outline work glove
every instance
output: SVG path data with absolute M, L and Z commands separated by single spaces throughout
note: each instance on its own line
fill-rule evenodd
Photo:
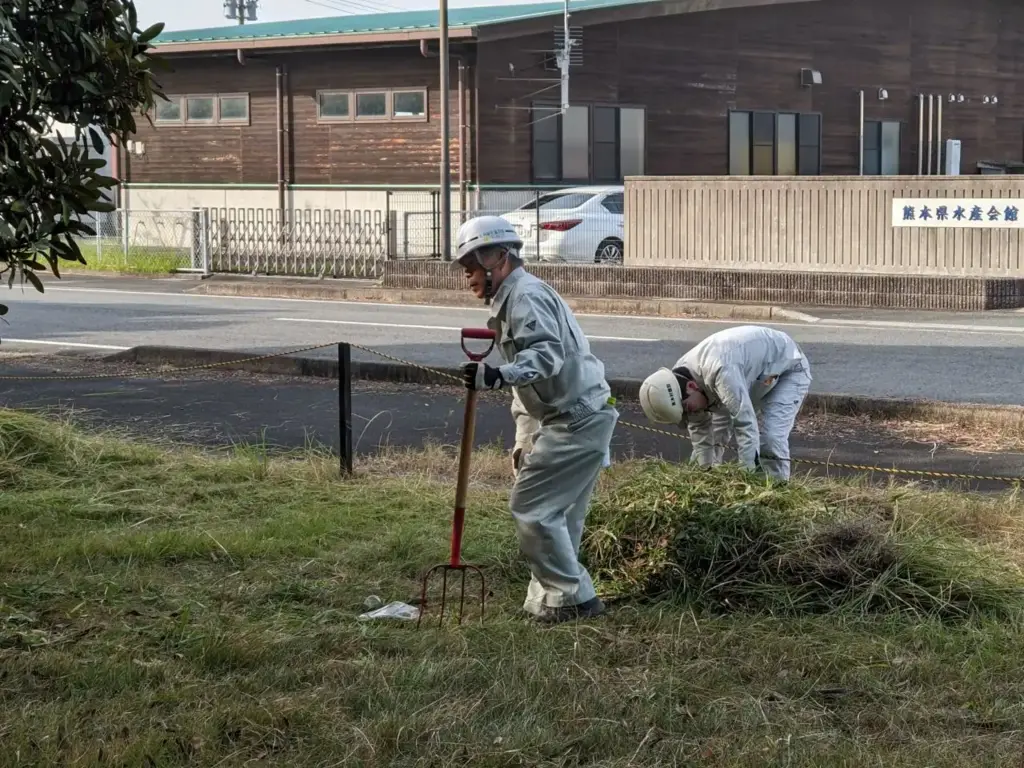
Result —
M 479 362 L 467 362 L 462 364 L 463 380 L 467 389 L 473 390 L 500 389 L 505 383 L 498 368 Z
M 513 471 L 514 476 L 518 476 L 518 472 L 521 465 L 521 461 L 523 452 L 523 448 L 515 448 L 512 453 Z

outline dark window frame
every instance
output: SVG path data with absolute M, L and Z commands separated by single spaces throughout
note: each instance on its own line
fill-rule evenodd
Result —
M 617 184 L 621 182 L 621 134 L 620 113 L 621 105 L 611 106 L 594 104 L 590 106 L 590 148 L 589 181 L 594 184 Z M 596 178 L 596 159 L 598 144 L 605 146 L 611 145 L 614 159 L 615 175 L 614 180 Z M 604 141 L 598 142 L 596 136 L 597 119 L 596 114 L 598 109 L 614 109 L 614 139 L 610 142 Z
M 904 176 L 902 164 L 903 143 L 907 121 L 898 119 L 879 119 L 877 120 L 865 120 L 864 129 L 864 175 L 895 176 Z M 898 129 L 898 141 L 896 151 L 896 160 L 897 174 L 882 174 L 882 160 L 883 124 L 895 124 Z M 877 155 L 877 172 L 869 171 L 868 152 Z M 876 145 L 873 149 L 869 149 L 869 139 L 874 139 Z M 878 133 L 872 135 L 873 131 Z
M 611 103 L 603 101 L 591 101 L 580 103 L 571 103 L 572 107 L 586 107 L 588 111 L 588 179 L 565 179 L 562 158 L 564 138 L 562 114 L 552 119 L 557 122 L 558 144 L 558 180 L 538 179 L 536 173 L 536 149 L 535 110 L 541 109 L 560 110 L 560 104 L 552 101 L 533 101 L 528 112 L 530 124 L 530 173 L 531 183 L 554 183 L 570 185 L 587 185 L 592 186 L 621 184 L 622 163 L 621 158 L 621 119 L 619 109 L 635 109 L 642 110 L 644 114 L 644 137 L 642 159 L 645 174 L 648 164 L 648 148 L 647 133 L 649 107 L 635 103 Z M 595 179 L 594 160 L 595 110 L 601 108 L 616 109 L 615 132 L 615 157 L 616 169 L 619 175 L 619 181 L 605 181 Z
M 425 123 L 430 121 L 430 88 L 418 86 L 402 87 L 348 88 L 323 88 L 315 90 L 313 97 L 317 124 L 326 125 L 342 123 L 347 124 L 413 123 Z M 412 93 L 422 94 L 424 109 L 424 115 L 396 116 L 394 112 L 394 95 Z M 359 115 L 357 107 L 358 95 L 383 94 L 385 98 L 385 111 L 383 115 Z M 348 115 L 343 116 L 322 114 L 322 95 L 345 96 L 348 103 Z
M 178 104 L 178 117 L 174 119 L 164 119 L 159 116 L 157 105 L 153 106 L 149 115 L 155 126 L 207 127 L 214 126 L 237 127 L 251 125 L 252 100 L 250 92 L 217 92 L 213 93 L 185 92 L 179 94 L 167 95 L 167 102 Z M 235 118 L 225 118 L 221 116 L 221 99 L 244 99 L 246 112 L 245 117 Z M 189 117 L 188 104 L 189 100 L 209 100 L 211 104 L 211 118 Z M 157 103 L 161 103 L 165 100 L 161 99 Z
M 531 180 L 535 183 L 559 183 L 563 178 L 563 136 L 562 115 L 542 117 L 546 121 L 554 121 L 555 125 L 556 137 L 555 141 L 543 140 L 545 144 L 554 143 L 557 149 L 555 163 L 558 171 L 553 179 L 537 179 L 537 156 L 535 150 L 538 143 L 536 126 L 538 119 L 536 112 L 540 110 L 558 110 L 560 106 L 542 102 L 533 102 L 528 113 L 530 117 L 530 144 Z
M 816 111 L 803 112 L 795 110 L 782 109 L 776 110 L 752 109 L 728 109 L 726 116 L 726 175 L 734 175 L 731 171 L 731 162 L 733 146 L 732 135 L 733 114 L 747 115 L 747 164 L 750 171 L 749 175 L 764 175 L 754 173 L 754 114 L 773 115 L 773 138 L 772 142 L 773 152 L 772 175 L 778 175 L 778 115 L 796 115 L 796 125 L 797 175 L 821 175 L 822 161 L 823 113 Z M 801 173 L 801 148 L 815 146 L 817 150 L 816 159 L 817 173 Z M 816 143 L 803 143 L 804 133 L 801 129 L 801 118 L 816 118 L 817 127 L 816 134 Z

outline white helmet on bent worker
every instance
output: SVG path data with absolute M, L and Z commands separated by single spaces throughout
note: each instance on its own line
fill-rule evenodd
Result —
M 523 241 L 510 223 L 501 216 L 485 215 L 468 220 L 460 226 L 456 238 L 456 260 L 465 267 L 468 257 L 476 255 L 479 249 L 490 246 L 503 245 L 518 252 L 523 245 Z
M 640 388 L 639 397 L 642 408 L 647 418 L 652 422 L 661 423 L 681 424 L 686 414 L 684 403 L 684 395 L 679 380 L 674 372 L 667 368 L 663 367 L 646 378 Z

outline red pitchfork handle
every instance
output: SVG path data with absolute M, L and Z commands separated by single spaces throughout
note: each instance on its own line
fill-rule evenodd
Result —
M 488 328 L 463 328 L 461 331 L 461 345 L 464 352 L 471 361 L 477 362 L 481 361 L 489 355 L 495 344 L 496 336 L 495 331 Z M 474 353 L 467 349 L 466 344 L 466 339 L 490 340 L 490 344 L 485 352 L 481 353 Z
M 461 546 L 465 513 L 465 502 L 467 491 L 471 452 L 474 441 L 476 414 L 476 405 L 477 391 L 468 389 L 466 400 L 460 450 L 455 505 L 452 531 L 450 565 L 457 567 L 461 565 Z M 489 355 L 495 345 L 496 335 L 492 329 L 464 328 L 461 332 L 462 349 L 470 360 L 480 362 Z M 490 344 L 484 353 L 473 353 L 468 350 L 465 343 L 467 339 L 481 339 L 490 340 Z

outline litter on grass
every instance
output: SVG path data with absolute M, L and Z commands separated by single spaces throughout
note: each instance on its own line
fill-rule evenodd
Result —
M 419 609 L 400 601 L 394 601 L 375 610 L 364 613 L 358 616 L 359 621 L 365 621 L 381 619 L 410 620 L 414 621 L 418 619 L 419 615 Z

